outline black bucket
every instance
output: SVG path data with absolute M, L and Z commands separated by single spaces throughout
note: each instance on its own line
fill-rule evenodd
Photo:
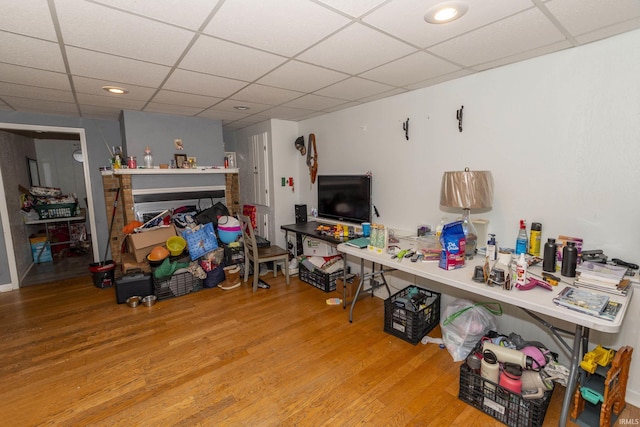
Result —
M 89 265 L 89 269 L 92 274 L 93 281 L 95 286 L 99 288 L 105 288 L 114 286 L 115 282 L 114 275 L 116 263 L 111 260 L 101 262 L 97 263 L 92 263 Z

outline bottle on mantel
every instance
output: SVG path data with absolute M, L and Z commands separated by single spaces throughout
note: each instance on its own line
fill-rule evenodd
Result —
M 152 169 L 153 167 L 153 158 L 149 146 L 147 146 L 145 150 L 144 161 L 144 165 L 145 169 Z

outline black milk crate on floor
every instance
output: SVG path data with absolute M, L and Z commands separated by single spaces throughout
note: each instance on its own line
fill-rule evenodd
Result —
M 508 426 L 517 427 L 541 427 L 543 423 L 553 390 L 546 391 L 540 399 L 525 399 L 519 394 L 515 393 L 492 382 L 475 373 L 465 362 L 460 367 L 459 399 L 482 411 Z
M 174 297 L 181 296 L 202 289 L 202 280 L 194 276 L 189 272 L 184 272 L 161 278 L 153 277 L 154 293 L 159 301 Z
M 336 279 L 343 276 L 343 270 L 341 269 L 332 273 L 328 273 L 318 269 L 311 271 L 304 266 L 305 265 L 300 262 L 298 274 L 300 280 L 326 292 L 336 291 Z
M 440 322 L 440 303 L 441 297 L 440 293 L 435 292 L 412 285 L 396 293 L 385 300 L 385 316 L 384 331 L 415 345 Z

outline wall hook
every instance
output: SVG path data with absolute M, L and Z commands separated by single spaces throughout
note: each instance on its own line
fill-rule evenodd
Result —
M 406 140 L 409 140 L 409 118 L 407 118 L 406 122 L 403 123 L 403 129 L 405 132 L 405 136 Z
M 462 132 L 463 130 L 462 124 L 463 118 L 463 110 L 464 106 L 460 106 L 462 107 L 456 112 L 456 118 L 458 121 L 458 126 L 459 132 Z

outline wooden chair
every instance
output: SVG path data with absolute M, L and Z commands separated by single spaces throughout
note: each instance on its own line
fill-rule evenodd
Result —
M 238 215 L 241 227 L 244 246 L 245 263 L 244 264 L 244 282 L 248 281 L 249 272 L 252 261 L 253 263 L 253 292 L 257 291 L 259 279 L 259 263 L 274 261 L 274 277 L 277 276 L 277 261 L 284 260 L 284 273 L 286 277 L 286 284 L 289 285 L 289 255 L 288 251 L 278 246 L 274 245 L 262 248 L 258 248 L 250 218 L 244 215 Z

